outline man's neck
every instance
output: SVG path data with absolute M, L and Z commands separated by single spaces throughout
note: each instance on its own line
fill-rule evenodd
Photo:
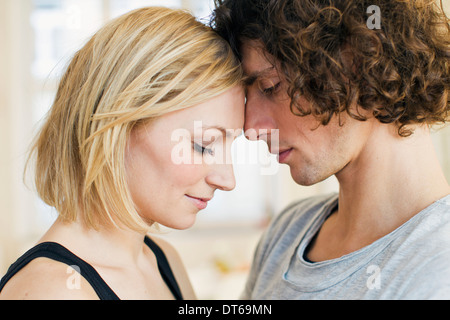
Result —
M 308 256 L 313 261 L 325 260 L 339 257 L 359 249 L 367 245 L 393 231 L 429 205 L 450 193 L 450 188 L 441 169 L 435 153 L 428 128 L 418 127 L 413 135 L 406 138 L 398 136 L 391 126 L 380 125 L 373 133 L 361 151 L 346 167 L 336 174 L 340 186 L 338 210 L 328 218 L 319 232 Z
M 450 193 L 450 188 L 441 169 L 427 128 L 417 127 L 413 135 L 409 137 L 401 137 L 388 126 L 384 125 L 379 127 L 373 134 L 359 155 L 340 172 L 336 176 L 340 184 L 339 203 L 339 213 L 350 227 L 352 223 L 367 224 L 362 221 L 371 222 L 372 227 L 394 229 L 428 206 L 435 201 Z

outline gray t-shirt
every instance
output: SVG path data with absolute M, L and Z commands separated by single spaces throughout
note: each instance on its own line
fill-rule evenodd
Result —
M 289 207 L 276 218 L 264 234 L 258 245 L 246 287 L 241 299 L 351 299 L 450 299 L 450 195 L 430 205 L 394 231 L 361 249 L 336 259 L 313 263 L 304 259 L 304 251 L 322 224 L 338 203 L 338 195 L 332 194 L 303 200 Z

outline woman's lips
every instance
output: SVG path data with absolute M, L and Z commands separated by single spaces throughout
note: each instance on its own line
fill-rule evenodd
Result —
M 205 198 L 198 198 L 187 195 L 185 196 L 200 210 L 202 210 L 206 208 L 208 203 L 211 199 Z

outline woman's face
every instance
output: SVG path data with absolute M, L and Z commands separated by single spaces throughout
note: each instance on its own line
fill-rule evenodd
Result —
M 134 202 L 141 217 L 148 222 L 152 221 L 174 229 L 185 229 L 191 227 L 194 223 L 198 212 L 206 207 L 208 201 L 212 199 L 216 189 L 228 191 L 235 187 L 235 180 L 231 160 L 231 145 L 237 136 L 241 134 L 244 122 L 244 113 L 245 95 L 242 87 L 237 86 L 206 102 L 193 107 L 169 113 L 147 124 L 138 126 L 132 130 L 125 158 L 128 185 Z

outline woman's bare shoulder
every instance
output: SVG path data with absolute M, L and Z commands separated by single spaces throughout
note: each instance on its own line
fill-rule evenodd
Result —
M 148 235 L 149 239 L 150 238 L 159 246 L 166 256 L 169 262 L 170 266 L 179 285 L 185 300 L 192 300 L 196 299 L 196 296 L 185 267 L 179 254 L 172 244 L 158 236 L 152 235 Z
M 0 300 L 87 300 L 98 299 L 98 297 L 93 289 L 85 279 L 75 270 L 76 266 L 72 267 L 60 262 L 46 258 L 37 258 L 29 263 L 8 281 L 0 294 Z

